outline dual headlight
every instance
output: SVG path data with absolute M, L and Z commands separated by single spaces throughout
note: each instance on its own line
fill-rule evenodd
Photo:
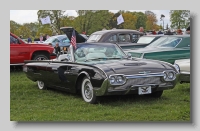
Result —
M 126 78 L 122 75 L 113 75 L 109 76 L 109 81 L 111 85 L 122 85 L 126 82 Z
M 166 72 L 165 70 L 164 75 L 163 77 L 165 81 L 171 81 L 175 79 L 176 77 L 176 73 L 174 71 L 170 71 Z

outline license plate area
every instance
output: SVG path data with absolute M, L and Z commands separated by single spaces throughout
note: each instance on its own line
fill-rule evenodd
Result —
M 140 95 L 147 94 L 151 94 L 152 90 L 151 92 L 151 86 L 147 86 L 143 87 L 139 87 L 138 90 L 138 94 Z

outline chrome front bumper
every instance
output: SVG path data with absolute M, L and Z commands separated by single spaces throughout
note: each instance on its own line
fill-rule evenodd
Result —
M 190 83 L 190 72 L 181 72 L 180 75 L 179 79 L 180 83 Z
M 105 79 L 101 87 L 100 88 L 94 87 L 94 92 L 96 96 L 111 95 L 117 95 L 134 94 L 138 94 L 138 88 L 140 87 L 151 86 L 152 90 L 152 92 L 162 90 L 173 89 L 178 81 L 179 79 L 180 74 L 176 74 L 176 79 L 175 79 L 172 81 L 164 81 L 163 78 L 163 74 L 155 74 L 153 75 L 143 75 L 139 76 L 133 75 L 126 76 L 127 81 L 126 82 L 125 84 L 118 86 L 114 86 L 110 84 L 108 79 Z

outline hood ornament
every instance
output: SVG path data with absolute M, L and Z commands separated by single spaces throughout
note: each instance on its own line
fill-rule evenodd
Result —
M 141 74 L 148 74 L 152 71 L 144 71 L 142 72 L 138 72 Z

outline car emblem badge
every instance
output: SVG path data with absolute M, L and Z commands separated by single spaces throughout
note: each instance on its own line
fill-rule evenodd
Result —
M 148 74 L 152 71 L 144 71 L 142 72 L 138 72 L 141 74 Z

